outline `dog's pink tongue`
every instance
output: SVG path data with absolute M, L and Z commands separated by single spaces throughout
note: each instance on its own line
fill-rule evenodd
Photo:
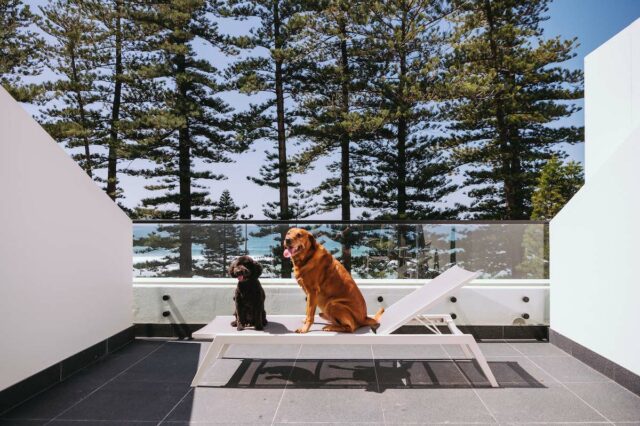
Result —
M 285 249 L 283 254 L 285 258 L 290 258 L 292 254 L 291 253 L 289 249 Z
M 244 281 L 244 277 L 243 275 L 239 275 L 237 276 L 238 280 L 239 281 Z

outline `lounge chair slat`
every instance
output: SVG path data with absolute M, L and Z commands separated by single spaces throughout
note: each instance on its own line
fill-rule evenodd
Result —
M 389 334 L 401 327 L 417 316 L 423 313 L 429 308 L 458 288 L 464 285 L 479 276 L 482 272 L 471 272 L 455 265 L 423 286 L 389 306 L 382 316 L 379 329 L 377 331 L 378 334 Z

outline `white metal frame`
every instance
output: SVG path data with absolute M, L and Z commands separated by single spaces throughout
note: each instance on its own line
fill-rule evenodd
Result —
M 390 334 L 386 335 L 341 333 L 337 334 L 320 333 L 298 334 L 252 334 L 220 333 L 216 335 L 199 367 L 191 384 L 192 387 L 197 387 L 200 383 L 204 374 L 217 359 L 222 358 L 230 344 L 299 344 L 312 345 L 316 344 L 347 345 L 369 344 L 374 345 L 455 345 L 460 346 L 465 356 L 463 359 L 475 359 L 493 388 L 499 386 L 488 364 L 475 339 L 471 334 L 464 334 L 455 325 L 450 315 L 419 315 L 414 318 L 431 330 L 434 334 Z M 452 334 L 442 334 L 436 326 L 446 325 Z M 272 316 L 272 320 L 277 321 L 280 316 Z M 300 324 L 305 316 L 299 316 Z

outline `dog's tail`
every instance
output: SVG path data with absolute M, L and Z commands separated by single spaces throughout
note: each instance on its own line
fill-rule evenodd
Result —
M 384 312 L 384 308 L 382 306 L 373 318 L 367 317 L 366 317 L 364 326 L 365 325 L 366 325 L 370 326 L 371 330 L 375 333 L 380 326 L 379 320 Z
M 377 313 L 375 314 L 374 319 L 378 323 L 382 315 L 385 311 L 384 307 L 381 307 Z

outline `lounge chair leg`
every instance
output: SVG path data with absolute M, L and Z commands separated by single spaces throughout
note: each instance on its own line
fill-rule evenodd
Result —
M 468 346 L 465 344 L 460 345 L 466 359 L 473 359 L 473 356 L 469 350 Z
M 493 388 L 500 387 L 496 380 L 484 356 L 479 347 L 475 341 L 474 341 L 468 345 L 469 349 L 473 352 L 474 356 L 487 379 Z
M 216 338 L 210 345 L 208 350 L 196 373 L 190 387 L 197 387 L 207 369 L 223 354 L 226 349 L 227 345 L 222 342 L 220 338 Z

